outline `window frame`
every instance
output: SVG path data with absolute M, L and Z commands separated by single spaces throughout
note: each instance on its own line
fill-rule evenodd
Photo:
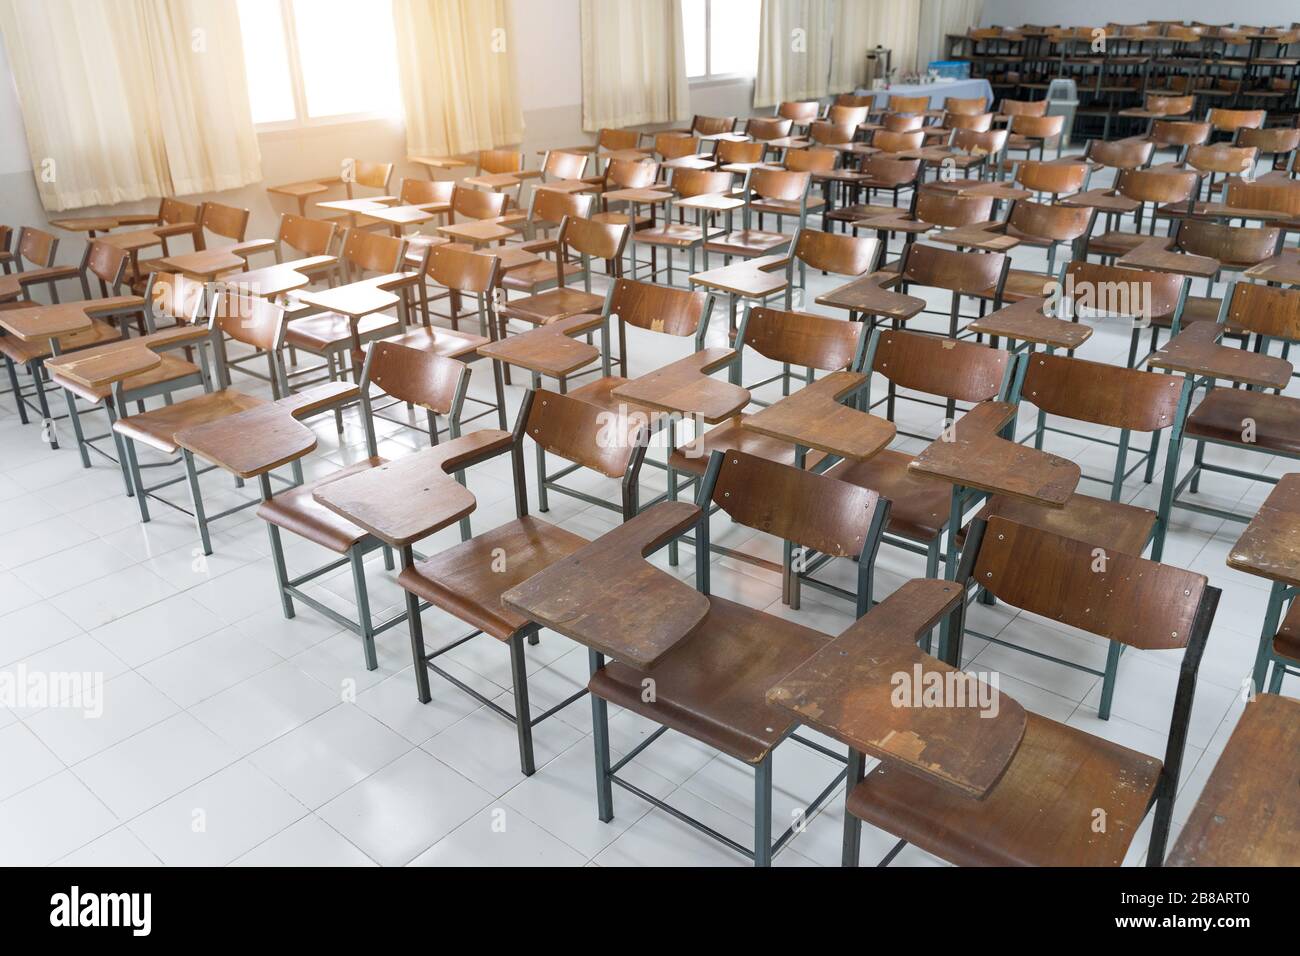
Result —
M 293 0 L 268 0 L 277 4 L 280 12 L 291 92 L 295 113 L 295 118 L 283 120 L 255 123 L 256 133 L 281 133 L 304 129 L 379 121 L 391 121 L 395 115 L 383 110 L 374 110 L 315 117 L 309 116 L 306 86 L 301 61 Z
M 712 0 L 704 0 L 705 12 L 705 23 L 704 46 L 706 72 L 700 75 L 687 77 L 689 85 L 693 87 L 719 86 L 742 82 L 752 82 L 756 80 L 757 69 L 758 49 L 755 50 L 755 68 L 753 72 L 747 73 L 736 72 L 712 73 Z

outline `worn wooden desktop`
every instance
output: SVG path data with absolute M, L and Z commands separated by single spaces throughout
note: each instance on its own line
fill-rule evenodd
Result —
M 1246 707 L 1166 861 L 1166 865 L 1230 867 L 1241 866 L 1295 866 L 1300 857 L 1300 705 L 1300 700 L 1264 693 Z
M 877 272 L 859 278 L 815 298 L 816 304 L 849 310 L 851 319 L 860 315 L 881 316 L 901 322 L 911 318 L 928 307 L 925 299 L 892 291 L 884 286 L 900 281 L 898 274 Z
M 811 449 L 822 452 L 834 459 L 867 460 L 888 446 L 897 432 L 893 422 L 842 403 L 844 397 L 861 389 L 868 379 L 864 374 L 836 370 L 744 419 L 741 427 L 796 446 L 796 466 L 802 467 L 806 450 Z
M 1024 343 L 1031 352 L 1034 345 L 1041 345 L 1050 352 L 1059 348 L 1073 350 L 1085 343 L 1093 334 L 1093 327 L 1081 322 L 1073 322 L 1047 315 L 1045 309 L 1047 302 L 1046 297 L 1023 299 L 975 320 L 968 325 L 968 331 L 1008 340 L 1008 348 L 1014 351 L 1021 347 L 1016 343 Z M 1045 283 L 1056 282 L 1052 276 L 1043 276 Z
M 737 414 L 751 401 L 748 389 L 723 380 L 710 377 L 711 373 L 729 364 L 737 356 L 733 349 L 707 348 L 618 386 L 610 394 L 631 404 L 652 408 L 657 411 L 688 416 L 712 425 Z

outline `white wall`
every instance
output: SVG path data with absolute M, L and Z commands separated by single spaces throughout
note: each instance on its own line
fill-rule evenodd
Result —
M 581 49 L 579 29 L 579 0 L 513 0 L 513 37 L 508 37 L 517 66 L 525 125 L 524 144 L 530 166 L 536 164 L 535 150 L 591 142 L 594 137 L 581 130 Z M 259 134 L 264 184 L 186 199 L 212 199 L 251 210 L 249 238 L 274 236 L 279 212 L 296 211 L 295 203 L 267 195 L 264 186 L 335 175 L 343 157 L 396 161 L 393 189 L 402 176 L 426 177 L 423 167 L 406 164 L 405 128 L 400 120 L 377 120 L 358 123 L 318 126 Z M 11 225 L 43 225 L 48 221 L 37 194 L 17 96 L 4 48 L 0 43 L 0 223 Z M 692 90 L 692 111 L 700 114 L 747 116 L 752 112 L 752 81 L 702 85 Z M 60 261 L 73 261 L 81 255 L 82 237 L 58 232 L 61 238 Z M 118 212 L 156 210 L 156 199 L 114 207 Z M 103 210 L 91 208 L 62 215 L 91 215 Z
M 1108 22 L 1139 23 L 1149 19 L 1195 21 L 1216 24 L 1235 22 L 1258 26 L 1269 25 L 1287 25 L 1300 19 L 1300 5 L 1294 0 L 1253 0 L 1235 5 L 1218 0 L 1090 0 L 1086 4 L 1074 0 L 985 0 L 981 25 L 1017 26 L 1026 23 L 1045 25 L 1101 25 Z

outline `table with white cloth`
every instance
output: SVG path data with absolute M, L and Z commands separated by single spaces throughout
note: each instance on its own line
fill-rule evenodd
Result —
M 949 97 L 964 98 L 984 97 L 990 111 L 994 102 L 993 90 L 988 80 L 983 77 L 957 80 L 939 80 L 934 83 L 895 85 L 885 90 L 873 90 L 859 89 L 854 94 L 860 96 L 873 95 L 877 106 L 887 106 L 889 96 L 914 96 L 925 95 L 930 97 L 930 109 L 943 108 L 944 100 Z

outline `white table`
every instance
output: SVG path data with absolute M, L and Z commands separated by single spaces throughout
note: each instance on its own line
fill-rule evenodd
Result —
M 916 96 L 925 95 L 930 98 L 930 109 L 941 109 L 946 97 L 968 98 L 984 97 L 990 112 L 994 102 L 993 90 L 988 80 L 984 78 L 973 78 L 960 80 L 938 81 L 932 84 L 924 84 L 896 85 L 886 90 L 874 90 L 858 89 L 855 94 L 861 96 L 871 95 L 875 97 L 875 104 L 882 107 L 887 105 L 889 96 Z

